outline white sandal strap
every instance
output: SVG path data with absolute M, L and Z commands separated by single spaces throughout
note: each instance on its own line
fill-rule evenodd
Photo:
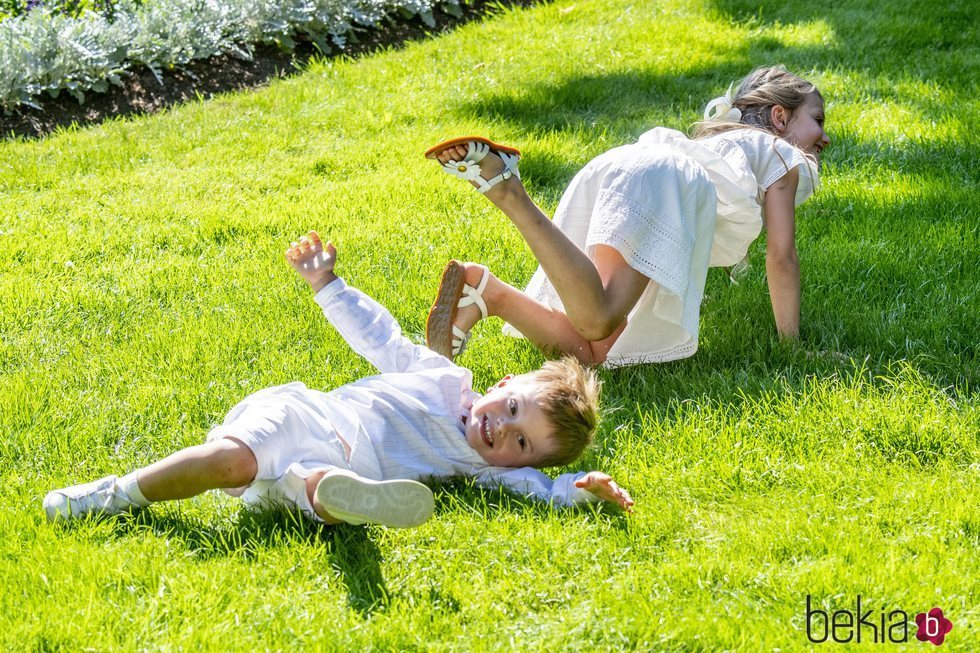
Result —
M 466 159 L 478 163 L 483 160 L 490 151 L 490 147 L 488 144 L 475 141 L 469 141 L 467 144 L 467 150 Z
M 520 177 L 518 167 L 519 156 L 498 151 L 497 153 L 501 158 L 505 166 L 502 172 L 490 180 L 486 180 L 479 176 L 474 180 L 479 184 L 478 192 L 485 193 L 498 184 L 508 179 L 512 176 Z
M 453 357 L 460 355 L 465 348 L 470 336 L 470 332 L 464 332 L 458 327 L 452 324 L 452 329 L 454 337 L 451 341 Z
M 484 268 L 482 277 L 476 288 L 464 283 L 462 294 L 457 304 L 457 308 L 463 308 L 467 306 L 475 304 L 479 309 L 481 313 L 481 319 L 486 319 L 489 313 L 483 295 L 489 280 L 489 271 Z M 472 332 L 465 332 L 453 323 L 452 327 L 453 337 L 451 341 L 453 356 L 458 356 L 465 348 Z
M 511 172 L 516 177 L 521 178 L 518 169 L 518 164 L 520 157 L 519 155 L 498 151 L 497 153 L 501 158 L 505 165 L 505 169 Z
M 485 269 L 477 288 L 474 288 L 468 284 L 464 284 L 462 295 L 457 305 L 459 309 L 474 304 L 480 309 L 481 315 L 481 319 L 486 319 L 488 316 L 488 309 L 483 298 L 483 292 L 487 286 L 489 275 Z
M 498 184 L 512 176 L 512 172 L 506 168 L 505 170 L 490 180 L 487 180 L 480 176 L 472 180 L 479 184 L 477 189 L 479 192 L 484 194 Z
M 469 181 L 482 181 L 481 172 L 481 168 L 477 161 L 468 158 L 461 161 L 451 160 L 442 165 L 442 169 L 447 173 L 464 180 Z

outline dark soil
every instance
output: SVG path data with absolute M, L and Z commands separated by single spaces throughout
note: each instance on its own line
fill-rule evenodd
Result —
M 6 115 L 0 110 L 0 138 L 40 138 L 62 127 L 91 125 L 113 117 L 153 113 L 186 101 L 212 97 L 216 94 L 261 86 L 273 79 L 297 74 L 311 59 L 322 56 L 311 43 L 298 42 L 294 51 L 284 51 L 273 46 L 263 45 L 256 47 L 251 62 L 227 55 L 193 62 L 180 69 L 164 73 L 162 85 L 148 69 L 130 71 L 124 78 L 121 86 L 113 86 L 105 93 L 87 92 L 83 104 L 65 92 L 54 98 L 43 96 L 35 99 L 41 110 L 23 106 Z M 392 21 L 378 29 L 366 30 L 358 34 L 359 44 L 350 44 L 344 51 L 327 56 L 358 56 L 451 30 L 460 25 L 486 15 L 497 6 L 530 6 L 536 0 L 508 0 L 501 2 L 486 0 L 472 0 L 463 7 L 461 17 L 455 17 L 437 10 L 435 14 L 436 28 L 429 28 L 419 19 Z

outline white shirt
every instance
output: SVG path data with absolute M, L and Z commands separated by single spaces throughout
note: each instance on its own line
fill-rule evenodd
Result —
M 381 371 L 379 375 L 364 378 L 326 393 L 309 390 L 310 400 L 325 403 L 333 426 L 351 449 L 349 462 L 353 471 L 371 479 L 473 477 L 478 484 L 491 487 L 502 486 L 519 494 L 562 505 L 599 500 L 593 494 L 573 484 L 585 473 L 565 474 L 553 479 L 535 468 L 506 468 L 489 466 L 466 442 L 462 418 L 479 395 L 473 391 L 471 372 L 403 336 L 399 325 L 387 310 L 367 295 L 337 279 L 318 292 L 315 299 L 327 318 L 351 347 Z

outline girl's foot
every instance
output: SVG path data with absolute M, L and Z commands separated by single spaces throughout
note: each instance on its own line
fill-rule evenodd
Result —
M 479 288 L 485 274 L 488 281 L 481 294 L 487 308 L 488 316 L 493 314 L 490 301 L 490 297 L 494 294 L 491 289 L 498 281 L 485 266 L 469 262 L 463 263 L 465 270 L 465 284 L 473 288 Z M 457 309 L 456 318 L 453 324 L 464 333 L 469 333 L 483 316 L 480 307 L 473 303 Z
M 495 202 L 517 189 L 522 189 L 523 186 L 516 171 L 519 154 L 517 150 L 512 151 L 517 154 L 505 153 L 509 157 L 513 157 L 509 166 L 493 147 L 473 166 L 467 169 L 467 160 L 469 152 L 469 144 L 464 142 L 449 145 L 444 149 L 430 154 L 444 167 L 453 162 L 460 164 L 454 167 L 453 174 L 469 181 L 469 183 L 482 192 L 490 199 Z M 498 181 L 497 176 L 503 176 Z M 489 182 L 490 187 L 486 188 Z
M 468 339 L 470 330 L 479 320 L 492 314 L 495 299 L 501 284 L 486 267 L 473 263 L 465 264 L 451 260 L 443 274 L 437 298 L 429 314 L 426 330 L 427 345 L 433 350 L 451 360 L 463 350 Z
M 315 293 L 337 278 L 334 271 L 337 255 L 337 249 L 329 241 L 325 247 L 316 231 L 311 230 L 297 242 L 292 242 L 290 247 L 286 250 L 285 255 L 290 264 L 305 281 L 310 285 Z

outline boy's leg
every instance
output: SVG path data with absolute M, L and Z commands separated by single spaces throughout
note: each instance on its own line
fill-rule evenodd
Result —
M 138 471 L 138 484 L 144 496 L 151 502 L 189 498 L 212 489 L 236 488 L 250 485 L 258 470 L 256 459 L 249 447 L 233 437 L 221 437 L 200 445 L 192 446 L 179 451 Z
M 250 449 L 239 441 L 229 438 L 221 438 L 203 445 L 186 448 L 144 468 L 122 477 L 108 476 L 95 482 L 73 486 L 48 493 L 43 502 L 49 520 L 79 518 L 88 515 L 125 513 L 155 501 L 189 498 L 207 490 L 228 487 L 237 487 L 249 484 L 256 474 L 256 460 Z
M 316 514 L 328 524 L 346 523 L 355 524 L 373 523 L 395 528 L 406 528 L 420 525 L 429 519 L 434 509 L 434 501 L 431 489 L 416 481 L 404 479 L 381 481 L 367 479 L 347 470 L 333 468 L 316 472 L 306 478 L 307 494 Z
M 345 522 L 329 513 L 320 503 L 316 497 L 316 489 L 319 482 L 330 470 L 320 470 L 313 473 L 305 479 L 307 497 L 312 505 L 317 517 L 323 520 L 325 523 L 333 525 Z

